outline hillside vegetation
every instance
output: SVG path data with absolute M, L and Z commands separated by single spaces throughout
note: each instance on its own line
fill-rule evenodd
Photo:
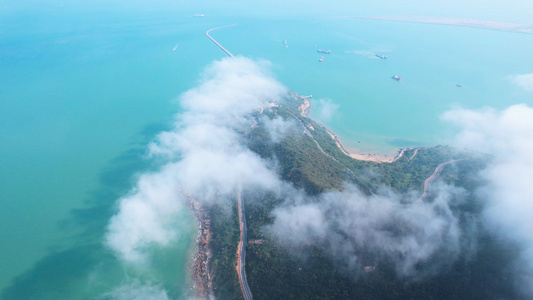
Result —
M 423 280 L 397 276 L 393 263 L 385 258 L 379 258 L 371 271 L 351 268 L 334 261 L 319 248 L 311 244 L 304 248 L 293 249 L 282 245 L 268 236 L 264 230 L 265 226 L 273 223 L 272 210 L 285 201 L 272 194 L 256 194 L 249 191 L 244 194 L 249 241 L 261 241 L 248 244 L 246 270 L 249 284 L 255 299 L 502 299 L 514 299 L 519 298 L 514 292 L 507 266 L 516 252 L 514 246 L 499 243 L 483 232 L 477 232 L 475 251 L 462 254 L 454 261 L 446 264 L 438 274 Z M 438 165 L 449 160 L 468 158 L 459 164 L 445 168 L 439 179 L 445 183 L 471 192 L 482 183 L 477 175 L 491 157 L 459 151 L 445 146 L 419 148 L 414 158 L 415 149 L 407 149 L 403 156 L 392 163 L 379 163 L 356 160 L 344 154 L 322 125 L 310 119 L 300 115 L 298 108 L 303 100 L 294 95 L 279 107 L 272 107 L 255 116 L 259 124 L 245 136 L 250 149 L 264 158 L 279 162 L 278 172 L 282 179 L 293 184 L 295 188 L 304 190 L 311 200 L 317 195 L 329 190 L 342 190 L 346 184 L 354 184 L 367 196 L 386 187 L 399 194 L 421 195 L 424 188 L 424 181 L 432 175 Z M 236 249 L 239 237 L 236 208 L 232 214 L 222 214 L 213 207 L 210 214 L 214 225 L 214 256 L 212 267 L 214 273 L 215 295 L 218 299 L 242 299 L 236 272 Z M 281 117 L 287 120 L 294 120 L 296 125 L 279 143 L 272 143 L 260 120 L 265 116 L 269 118 Z M 460 223 L 480 213 L 482 207 L 468 191 L 467 200 L 451 206 L 458 212 Z M 371 257 L 376 256 L 370 251 L 361 255 Z M 406 202 L 414 200 L 406 196 Z

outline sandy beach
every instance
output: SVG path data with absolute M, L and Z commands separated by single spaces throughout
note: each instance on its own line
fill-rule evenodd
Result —
M 343 153 L 357 160 L 370 161 L 382 163 L 391 163 L 398 159 L 402 157 L 406 149 L 400 149 L 396 150 L 389 154 L 377 153 L 378 152 L 372 153 L 366 153 L 354 148 L 346 148 L 341 142 L 339 138 L 335 134 L 328 130 L 326 130 L 331 138 L 335 140 L 336 144 Z
M 403 156 L 403 154 L 405 150 L 399 150 L 397 154 L 398 155 L 390 155 L 378 153 L 365 153 L 361 152 L 357 149 L 350 149 L 349 156 L 357 160 L 370 161 L 382 163 L 391 163 Z
M 329 130 L 325 129 L 330 136 L 335 142 L 339 149 L 346 155 L 358 160 L 378 162 L 379 163 L 391 163 L 403 156 L 405 150 L 409 149 L 401 149 L 395 150 L 388 154 L 379 153 L 375 152 L 368 153 L 363 152 L 358 149 L 345 147 L 341 142 L 338 136 Z M 296 98 L 297 97 L 304 101 L 299 107 L 299 112 L 302 117 L 308 117 L 311 109 L 311 104 L 307 97 L 296 94 Z M 306 125 L 312 130 L 315 129 L 309 124 Z

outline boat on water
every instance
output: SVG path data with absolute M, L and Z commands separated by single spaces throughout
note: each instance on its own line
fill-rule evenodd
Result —
M 381 59 L 387 59 L 387 56 L 386 56 L 382 54 L 376 54 L 376 58 L 377 57 Z
M 456 84 L 457 87 L 463 87 L 463 85 L 461 84 Z
M 392 80 L 393 79 L 397 81 L 401 81 L 401 77 L 397 75 L 393 75 L 395 76 L 392 76 Z
M 319 62 L 323 62 L 324 60 L 324 56 L 322 56 L 319 60 Z
M 202 14 L 194 14 L 193 17 L 203 17 L 206 15 Z
M 326 50 L 318 49 L 317 52 L 325 54 L 329 54 L 332 52 L 330 50 Z

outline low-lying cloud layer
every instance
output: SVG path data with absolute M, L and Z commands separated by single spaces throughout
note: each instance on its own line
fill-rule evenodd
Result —
M 438 272 L 443 265 L 453 262 L 460 252 L 473 250 L 479 223 L 484 223 L 484 229 L 501 238 L 502 242 L 509 241 L 521 247 L 521 256 L 517 258 L 514 271 L 519 289 L 527 295 L 533 296 L 533 217 L 533 186 L 531 182 L 533 175 L 533 108 L 523 104 L 512 106 L 502 111 L 489 108 L 478 110 L 454 109 L 443 114 L 442 119 L 459 127 L 459 134 L 451 141 L 455 146 L 493 155 L 494 159 L 479 175 L 487 183 L 474 192 L 476 198 L 484 207 L 480 221 L 470 216 L 461 217 L 461 212 L 451 208 L 468 196 L 466 191 L 441 184 L 433 202 L 417 203 L 407 206 L 400 204 L 409 201 L 409 195 L 399 195 L 389 191 L 378 195 L 366 196 L 352 186 L 341 192 L 335 191 L 326 193 L 310 202 L 296 197 L 274 211 L 275 223 L 267 228 L 271 235 L 292 247 L 319 246 L 341 263 L 359 268 L 365 265 L 372 265 L 372 261 L 360 259 L 368 249 L 393 262 L 399 275 L 410 276 L 422 276 Z
M 173 129 L 158 135 L 156 141 L 149 145 L 149 155 L 168 162 L 156 172 L 142 175 L 131 193 L 120 200 L 117 214 L 110 221 L 105 242 L 124 260 L 130 262 L 141 262 L 146 260 L 145 250 L 153 246 L 166 246 L 179 237 L 181 224 L 177 216 L 186 206 L 187 197 L 191 197 L 199 201 L 223 203 L 229 197 L 234 197 L 238 186 L 242 185 L 254 189 L 275 189 L 279 184 L 277 175 L 266 162 L 242 144 L 242 132 L 249 130 L 250 124 L 248 117 L 267 100 L 272 101 L 278 100 L 287 90 L 268 73 L 268 62 L 255 62 L 245 58 L 239 57 L 215 62 L 204 73 L 200 85 L 183 94 L 179 100 L 184 111 L 176 116 Z M 283 129 L 284 123 L 278 120 L 269 125 L 276 137 Z
M 417 200 L 415 195 L 399 195 L 389 190 L 382 190 L 377 195 L 367 196 L 352 186 L 346 186 L 345 190 L 326 192 L 311 202 L 296 197 L 293 201 L 289 200 L 285 205 L 274 210 L 275 223 L 267 228 L 270 234 L 290 247 L 304 247 L 312 245 L 323 249 L 342 265 L 347 266 L 353 271 L 362 270 L 366 266 L 373 266 L 384 259 L 394 264 L 398 275 L 407 276 L 422 277 L 438 270 L 441 265 L 447 264 L 454 260 L 459 253 L 463 233 L 459 225 L 459 219 L 450 208 L 450 202 L 462 200 L 465 194 L 463 190 L 441 186 L 437 197 L 430 203 L 417 203 L 410 205 L 401 204 L 407 197 L 411 201 Z M 425 269 L 414 271 L 423 263 L 427 263 Z
M 149 262 L 150 248 L 170 245 L 180 237 L 181 220 L 178 216 L 186 209 L 187 200 L 193 198 L 204 203 L 228 203 L 234 199 L 236 191 L 240 186 L 256 191 L 273 191 L 287 200 L 273 211 L 274 223 L 264 229 L 274 238 L 291 247 L 304 248 L 311 245 L 321 248 L 336 262 L 351 269 L 373 266 L 382 258 L 393 264 L 398 275 L 418 278 L 437 273 L 456 259 L 475 236 L 477 223 L 465 224 L 461 214 L 451 207 L 464 200 L 467 194 L 465 190 L 440 184 L 431 201 L 406 205 L 401 203 L 412 202 L 420 195 L 408 194 L 400 195 L 385 189 L 372 196 L 365 195 L 355 187 L 347 185 L 343 191 L 331 191 L 312 198 L 281 180 L 276 172 L 275 163 L 262 159 L 244 145 L 243 136 L 255 122 L 261 122 L 270 134 L 271 142 L 279 142 L 292 126 L 298 126 L 293 120 L 273 119 L 250 120 L 250 114 L 267 102 L 279 100 L 288 91 L 268 73 L 268 64 L 238 57 L 215 62 L 205 72 L 199 85 L 181 96 L 180 101 L 183 111 L 177 115 L 172 129 L 159 135 L 149 147 L 149 155 L 163 164 L 157 171 L 141 175 L 132 191 L 118 202 L 118 213 L 110 221 L 105 242 L 124 262 L 136 264 Z M 481 174 L 490 184 L 478 191 L 476 195 L 488 203 L 484 216 L 492 230 L 523 245 L 521 261 L 528 267 L 521 279 L 529 282 L 533 269 L 533 236 L 530 232 L 533 209 L 533 187 L 530 183 L 533 173 L 533 110 L 525 105 L 518 105 L 501 112 L 489 109 L 480 111 L 456 110 L 445 113 L 442 118 L 463 128 L 456 140 L 456 145 L 490 153 L 496 157 L 495 163 Z M 167 295 L 152 286 L 134 286 L 144 291 L 157 290 L 163 300 Z M 116 295 L 127 293 L 132 289 L 116 290 Z
M 456 125 L 462 129 L 455 142 L 456 146 L 465 147 L 494 155 L 494 162 L 480 174 L 489 183 L 478 191 L 478 195 L 487 205 L 484 216 L 491 230 L 505 240 L 510 240 L 520 245 L 522 249 L 521 256 L 516 264 L 526 268 L 514 273 L 521 279 L 521 288 L 532 297 L 533 295 L 533 185 L 533 108 L 523 104 L 512 106 L 502 111 L 488 108 L 477 110 L 456 109 L 445 113 L 442 118 Z
M 332 101 L 331 99 L 320 99 L 314 102 L 315 107 L 313 115 L 316 119 L 321 122 L 326 123 L 332 120 L 333 117 L 338 113 L 340 106 Z
M 528 73 L 530 74 L 522 74 L 516 75 L 511 77 L 513 83 L 517 85 L 523 89 L 527 91 L 533 91 L 533 73 Z

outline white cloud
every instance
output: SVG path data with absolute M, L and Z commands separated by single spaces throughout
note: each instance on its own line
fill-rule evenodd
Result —
M 494 162 L 480 174 L 489 183 L 480 190 L 479 195 L 486 201 L 487 205 L 484 215 L 492 231 L 505 239 L 510 239 L 522 246 L 522 252 L 519 264 L 527 270 L 521 272 L 524 291 L 530 295 L 533 295 L 533 223 L 533 108 L 526 105 L 522 104 L 512 106 L 502 111 L 491 109 L 485 109 L 477 111 L 461 109 L 456 109 L 445 113 L 442 118 L 462 128 L 456 139 L 456 146 L 471 148 L 494 156 Z
M 339 105 L 335 103 L 330 99 L 320 99 L 318 100 L 313 102 L 314 106 L 313 111 L 313 115 L 318 121 L 326 123 L 330 121 L 338 112 L 340 105 Z
M 175 217 L 184 208 L 183 195 L 179 193 L 179 188 L 176 175 L 178 171 L 176 164 L 171 164 L 164 167 L 160 172 L 142 175 L 131 194 L 121 199 L 119 205 L 119 211 L 110 221 L 106 238 L 106 244 L 119 253 L 121 258 L 129 262 L 144 263 L 145 259 L 144 252 L 150 245 L 155 244 L 166 246 L 177 238 L 180 227 Z
M 528 73 L 530 74 L 522 74 L 516 75 L 511 77 L 512 82 L 517 85 L 523 89 L 527 91 L 533 91 L 533 73 Z
M 310 244 L 321 247 L 335 260 L 346 266 L 362 268 L 362 266 L 375 263 L 374 259 L 361 261 L 364 252 L 370 249 L 371 253 L 381 258 L 388 258 L 394 262 L 399 275 L 410 276 L 424 276 L 438 270 L 438 264 L 444 264 L 454 260 L 460 250 L 461 231 L 458 224 L 458 220 L 449 207 L 449 203 L 452 199 L 465 196 L 459 190 L 442 186 L 438 196 L 432 203 L 423 203 L 407 206 L 400 204 L 403 197 L 385 189 L 378 195 L 366 196 L 353 186 L 347 186 L 345 190 L 328 192 L 311 201 L 296 200 L 274 210 L 273 215 L 275 219 L 274 223 L 267 227 L 267 232 L 284 244 L 293 247 L 304 247 Z M 443 260 L 432 260 L 432 268 L 414 271 L 418 263 L 430 261 L 437 256 L 447 258 Z
M 264 127 L 268 132 L 273 143 L 279 143 L 281 139 L 286 136 L 289 130 L 297 128 L 297 126 L 294 120 L 286 120 L 280 117 L 277 117 L 273 119 L 267 118 L 269 117 L 264 117 L 262 120 Z
M 316 243 L 335 257 L 350 265 L 359 265 L 361 249 L 369 247 L 394 261 L 399 274 L 412 275 L 415 265 L 443 256 L 450 260 L 455 258 L 460 248 L 460 240 L 465 233 L 460 230 L 456 216 L 450 209 L 449 202 L 464 196 L 460 190 L 443 186 L 433 202 L 407 206 L 400 205 L 403 196 L 388 192 L 372 196 L 364 195 L 354 187 L 347 187 L 343 192 L 328 192 L 311 203 L 302 200 L 307 196 L 293 190 L 279 179 L 273 167 L 242 144 L 242 132 L 249 129 L 250 123 L 247 116 L 263 103 L 280 98 L 287 91 L 269 75 L 266 62 L 257 63 L 241 57 L 216 62 L 207 69 L 199 86 L 183 94 L 179 99 L 184 111 L 177 115 L 173 129 L 162 133 L 149 146 L 150 155 L 167 161 L 158 171 L 141 175 L 133 190 L 119 201 L 117 214 L 110 220 L 105 242 L 124 261 L 135 263 L 146 261 L 149 247 L 165 247 L 179 238 L 180 228 L 179 214 L 185 209 L 186 195 L 207 203 L 226 201 L 234 198 L 236 189 L 240 185 L 254 189 L 278 190 L 282 188 L 293 197 L 274 211 L 275 222 L 268 229 L 272 235 L 289 244 L 300 246 L 310 243 Z M 525 105 L 517 105 L 501 112 L 491 109 L 476 111 L 459 109 L 445 113 L 443 119 L 461 126 L 462 130 L 455 141 L 457 145 L 491 153 L 496 156 L 495 164 L 482 175 L 491 183 L 482 191 L 489 203 L 485 216 L 494 229 L 523 244 L 522 258 L 533 275 L 533 236 L 530 232 L 533 227 L 533 186 L 530 182 L 533 177 L 533 109 Z M 265 124 L 275 142 L 279 140 L 292 124 L 275 118 Z M 152 286 L 118 291 L 116 295 L 124 295 L 129 290 L 150 291 L 162 299 L 167 296 Z M 330 118 L 339 107 L 325 101 L 324 118 Z M 396 224 L 402 224 L 401 232 L 394 232 Z
M 521 159 L 530 160 L 533 147 L 533 109 L 525 104 L 514 105 L 501 112 L 491 108 L 486 108 L 479 110 L 470 110 L 458 108 L 447 112 L 442 115 L 442 119 L 458 126 L 461 130 L 454 140 L 456 146 L 469 148 L 478 151 L 495 155 L 500 158 L 511 158 L 519 155 Z
M 169 161 L 159 171 L 142 175 L 131 193 L 120 200 L 118 213 L 111 219 L 106 237 L 106 244 L 116 252 L 119 257 L 126 261 L 138 263 L 146 260 L 146 250 L 154 246 L 167 246 L 179 237 L 180 227 L 177 217 L 184 208 L 187 195 L 203 202 L 224 202 L 234 198 L 238 185 L 253 189 L 276 189 L 279 185 L 279 179 L 271 166 L 242 144 L 242 131 L 249 130 L 250 122 L 247 117 L 266 101 L 274 101 L 280 98 L 287 90 L 271 77 L 267 62 L 257 62 L 239 57 L 214 62 L 204 73 L 200 85 L 184 93 L 179 99 L 184 112 L 176 115 L 174 129 L 159 134 L 154 142 L 149 145 L 150 156 Z M 281 135 L 284 124 L 274 120 L 273 124 L 276 135 Z

